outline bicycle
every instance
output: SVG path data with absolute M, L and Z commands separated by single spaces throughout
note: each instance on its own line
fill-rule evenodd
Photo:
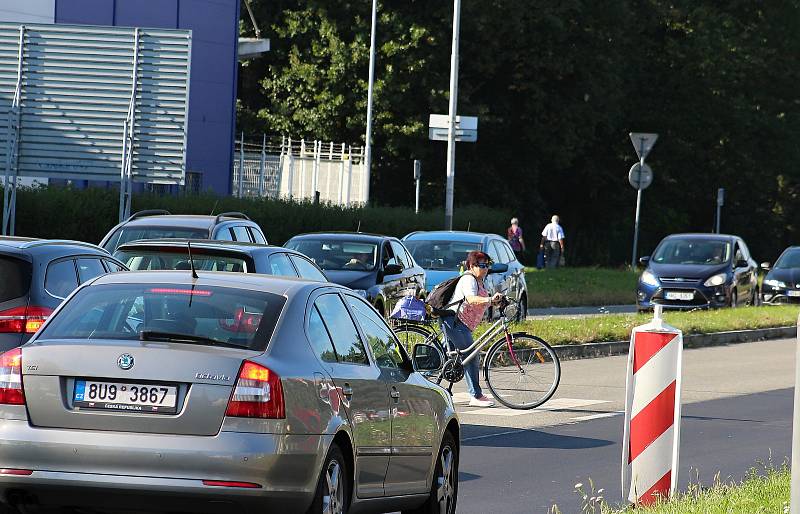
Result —
M 491 344 L 485 358 L 483 368 L 485 381 L 495 399 L 502 404 L 513 409 L 531 409 L 541 405 L 551 398 L 558 387 L 561 370 L 558 356 L 551 346 L 540 337 L 522 332 L 510 332 L 509 325 L 516 315 L 517 305 L 506 297 L 499 306 L 500 316 L 468 349 L 460 350 L 450 347 L 440 321 L 435 327 L 433 322 L 415 322 L 405 321 L 394 329 L 397 336 L 416 358 L 423 358 L 430 355 L 425 345 L 435 348 L 445 359 L 437 371 L 426 373 L 426 378 L 439 385 L 445 380 L 449 381 L 448 391 L 452 392 L 452 386 L 464 378 L 464 365 L 475 358 L 480 358 L 481 351 L 494 338 L 502 333 L 503 337 Z M 455 315 L 451 310 L 438 310 L 433 313 L 439 316 Z

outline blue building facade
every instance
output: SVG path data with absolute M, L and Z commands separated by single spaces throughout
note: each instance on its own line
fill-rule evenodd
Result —
M 0 9 L 0 21 L 163 28 L 170 29 L 187 29 L 192 31 L 192 49 L 186 167 L 188 181 L 201 190 L 209 190 L 222 195 L 230 195 L 235 123 L 235 109 L 238 59 L 237 52 L 240 0 L 3 0 Z

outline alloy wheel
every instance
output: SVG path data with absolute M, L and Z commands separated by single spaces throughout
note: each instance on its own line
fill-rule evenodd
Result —
M 344 489 L 342 483 L 342 469 L 339 463 L 335 460 L 331 460 L 325 472 L 326 488 L 322 503 L 322 510 L 323 514 L 343 514 L 344 510 Z
M 453 514 L 455 490 L 454 461 L 455 457 L 451 446 L 446 446 L 442 451 L 440 458 L 440 473 L 437 477 L 437 501 L 439 506 L 438 510 L 440 514 Z

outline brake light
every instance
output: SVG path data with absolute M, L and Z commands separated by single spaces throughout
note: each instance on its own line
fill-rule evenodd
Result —
M 152 288 L 147 290 L 148 293 L 161 294 L 170 295 L 168 294 L 179 295 L 199 296 L 208 297 L 214 294 L 209 290 L 184 289 L 176 288 Z
M 52 309 L 46 307 L 36 306 L 22 306 L 0 311 L 0 333 L 20 333 L 33 334 L 41 327 L 53 311 Z
M 263 418 L 278 419 L 285 418 L 285 409 L 283 392 L 280 377 L 270 369 L 250 361 L 245 361 L 241 369 L 226 411 L 226 416 L 253 418 Z
M 0 404 L 13 405 L 25 405 L 25 400 L 22 385 L 21 363 L 22 359 L 22 352 L 20 348 L 15 348 L 0 355 Z

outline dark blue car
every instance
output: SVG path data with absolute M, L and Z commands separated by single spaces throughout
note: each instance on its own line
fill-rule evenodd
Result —
M 639 261 L 647 267 L 639 278 L 637 297 L 637 309 L 642 310 L 651 309 L 656 302 L 668 308 L 679 309 L 713 308 L 729 306 L 734 307 L 745 304 L 758 305 L 760 298 L 758 283 L 758 268 L 743 240 L 737 236 L 717 234 L 676 234 L 663 238 L 651 256 L 643 257 Z
M 800 246 L 792 246 L 785 249 L 772 267 L 768 262 L 762 263 L 761 267 L 768 272 L 763 281 L 762 294 L 763 302 L 772 304 L 783 303 L 800 303 Z

